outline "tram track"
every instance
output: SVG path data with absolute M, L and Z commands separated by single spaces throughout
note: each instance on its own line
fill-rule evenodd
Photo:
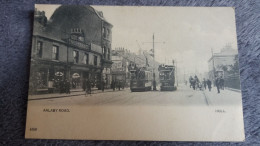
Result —
M 211 104 L 207 96 L 203 90 L 202 93 L 204 96 L 205 101 L 207 105 L 207 106 L 211 106 L 209 105 Z

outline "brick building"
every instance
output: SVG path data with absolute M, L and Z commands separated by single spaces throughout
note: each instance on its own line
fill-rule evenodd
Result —
M 96 87 L 100 88 L 102 80 L 106 83 L 106 87 L 109 87 L 111 80 L 110 70 L 112 63 L 110 55 L 112 35 L 112 24 L 105 20 L 102 12 L 96 10 L 90 6 L 61 6 L 55 10 L 49 21 L 45 16 L 46 13 L 35 10 L 34 20 L 34 26 L 32 43 L 31 66 L 30 85 L 30 89 L 33 93 L 43 91 L 54 91 L 59 89 L 59 82 L 65 80 L 69 80 L 71 84 L 71 88 L 82 88 L 83 81 L 86 79 L 91 79 Z

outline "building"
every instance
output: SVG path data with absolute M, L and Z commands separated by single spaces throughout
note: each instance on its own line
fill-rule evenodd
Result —
M 128 66 L 131 60 L 130 56 L 131 57 L 133 55 L 130 51 L 123 48 L 115 48 L 115 50 L 112 50 L 111 57 L 111 61 L 112 59 L 113 64 L 111 68 L 112 79 L 116 81 L 120 81 L 123 82 L 126 87 L 129 86 L 130 81 L 129 80 L 130 75 L 128 70 Z
M 213 53 L 211 57 L 208 61 L 209 73 L 209 79 L 213 81 L 214 81 L 214 76 L 217 76 L 219 73 L 222 74 L 224 73 L 223 66 L 227 67 L 226 70 L 230 70 L 229 69 L 230 66 L 235 64 L 235 59 L 237 54 L 238 54 L 237 50 L 231 49 L 233 48 L 229 45 L 227 45 L 219 52 L 221 53 Z
M 138 54 L 133 53 L 126 49 L 122 47 L 119 47 L 112 50 L 111 57 L 113 64 L 111 68 L 111 72 L 113 80 L 119 80 L 125 83 L 125 86 L 129 86 L 130 84 L 130 73 L 128 69 L 129 64 L 132 63 L 136 64 L 139 67 L 149 66 L 148 69 L 152 71 L 153 63 L 154 63 L 155 70 L 154 68 L 157 83 L 159 83 L 159 73 L 158 71 L 159 63 L 155 61 L 155 64 L 153 61 L 153 57 L 146 51 L 142 51 L 144 52 L 140 53 L 140 50 Z M 146 61 L 147 58 L 147 63 Z
M 91 79 L 95 87 L 101 88 L 101 82 L 105 82 L 107 87 L 110 85 L 111 79 L 110 69 L 112 65 L 110 54 L 112 37 L 112 25 L 103 17 L 103 13 L 94 9 L 92 6 L 59 6 L 48 21 L 46 18 L 44 12 L 40 12 L 36 8 L 34 17 L 35 17 L 32 43 L 31 66 L 30 85 L 30 89 L 33 93 L 43 91 L 54 92 L 61 89 L 61 81 L 68 80 L 71 84 L 71 88 L 79 89 L 82 88 L 83 81 L 87 79 Z

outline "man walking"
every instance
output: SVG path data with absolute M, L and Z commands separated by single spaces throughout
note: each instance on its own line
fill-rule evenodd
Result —
M 210 80 L 208 78 L 207 83 L 209 91 L 211 91 L 211 87 L 212 89 L 211 84 L 212 84 Z
M 70 94 L 70 81 L 68 80 L 66 80 L 66 94 Z
M 86 78 L 83 82 L 82 87 L 84 92 L 85 90 L 86 92 L 86 80 L 87 80 Z
M 221 75 L 220 82 L 220 86 L 223 91 L 224 89 L 224 80 L 222 76 Z
M 91 84 L 90 80 L 87 79 L 86 82 L 86 87 L 85 96 L 88 94 L 90 94 L 91 97 Z
M 192 83 L 193 79 L 191 75 L 189 79 L 190 85 L 190 89 L 192 87 Z
M 203 84 L 206 91 L 207 84 L 207 82 L 204 77 L 203 82 Z
M 105 81 L 103 79 L 102 84 L 102 92 L 104 92 L 105 85 Z
M 216 79 L 216 85 L 218 92 L 219 94 L 220 92 L 221 80 L 219 77 Z
M 118 82 L 118 90 L 120 90 L 121 86 L 121 82 L 119 80 Z

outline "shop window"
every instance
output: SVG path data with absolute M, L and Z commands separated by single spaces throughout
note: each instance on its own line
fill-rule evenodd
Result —
M 79 57 L 79 52 L 75 50 L 73 51 L 74 63 L 78 63 Z
M 52 59 L 55 60 L 59 60 L 59 47 L 55 45 L 53 45 L 52 52 Z
M 37 43 L 36 53 L 37 57 L 42 58 L 43 42 L 39 41 Z
M 83 59 L 83 63 L 88 65 L 89 63 L 89 54 L 87 53 L 86 52 Z
M 94 65 L 97 66 L 97 56 L 94 56 Z

